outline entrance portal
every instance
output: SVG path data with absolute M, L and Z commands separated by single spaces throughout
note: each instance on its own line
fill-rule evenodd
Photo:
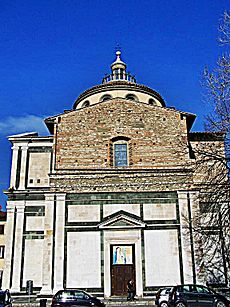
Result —
M 134 245 L 111 245 L 111 294 L 114 295 L 120 296 L 127 295 L 127 282 L 131 279 L 135 280 L 135 254 Z

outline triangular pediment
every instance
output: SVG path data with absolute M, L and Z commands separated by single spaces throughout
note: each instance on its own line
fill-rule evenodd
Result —
M 98 225 L 99 229 L 117 229 L 136 228 L 144 228 L 146 225 L 138 216 L 131 214 L 125 211 L 121 210 L 109 216 L 108 216 Z

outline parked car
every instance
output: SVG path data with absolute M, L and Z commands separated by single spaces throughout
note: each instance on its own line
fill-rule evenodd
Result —
M 178 285 L 173 287 L 169 295 L 168 305 L 171 307 L 226 307 L 230 307 L 230 301 L 226 297 L 222 295 L 217 293 L 211 289 L 205 286 L 199 285 L 190 284 L 186 285 Z
M 12 307 L 12 301 L 11 296 L 9 290 L 0 290 L 0 307 Z
M 97 298 L 93 296 L 82 290 L 74 289 L 70 289 L 72 290 L 60 290 L 53 296 L 52 300 L 51 307 L 61 307 L 82 306 L 86 306 L 103 307 L 105 306 L 103 302 Z
M 157 291 L 156 296 L 155 304 L 158 306 L 163 307 L 168 307 L 168 304 L 169 294 L 172 288 L 171 287 L 167 287 L 165 288 L 161 288 Z

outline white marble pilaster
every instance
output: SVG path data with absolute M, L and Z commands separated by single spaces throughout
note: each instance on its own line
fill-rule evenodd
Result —
M 41 294 L 51 294 L 52 292 L 51 287 L 52 289 L 52 269 L 53 247 L 53 230 L 54 208 L 54 194 L 46 194 L 45 197 L 45 212 L 44 233 L 43 255 L 43 264 L 42 281 L 42 285 Z
M 5 250 L 3 278 L 2 288 L 4 289 L 8 289 L 11 287 L 10 286 L 11 264 L 13 243 L 14 219 L 15 211 L 15 207 L 12 201 L 7 201 L 7 221 L 5 229 L 5 239 L 6 237 L 5 244 Z
M 25 145 L 21 147 L 21 160 L 20 177 L 19 185 L 18 189 L 21 190 L 25 189 L 25 185 L 26 171 L 27 155 L 28 147 L 29 146 Z
M 143 284 L 142 267 L 142 254 L 141 237 L 141 231 L 139 231 L 139 234 L 136 240 L 135 241 L 135 258 L 136 276 L 136 292 L 137 296 L 142 297 L 143 295 Z
M 197 215 L 197 211 L 199 210 L 199 191 L 193 191 L 191 192 L 190 193 L 190 200 L 191 214 L 192 218 Z M 196 283 L 203 284 L 207 281 L 205 280 L 204 279 L 204 275 L 201 271 L 200 273 L 200 265 L 197 263 L 196 254 L 194 256 L 195 265 L 196 279 Z M 200 247 L 196 241 L 197 240 L 193 240 L 193 242 L 194 252 L 200 249 Z M 193 221 L 192 219 L 191 224 L 192 229 L 194 228 Z
M 58 194 L 56 197 L 56 206 L 55 227 L 55 246 L 54 267 L 54 289 L 53 291 L 54 293 L 63 288 L 64 265 L 64 237 L 65 215 L 65 194 Z
M 189 212 L 188 193 L 190 192 L 186 191 L 178 191 L 179 213 L 180 211 L 180 225 L 181 237 L 182 257 L 183 267 L 184 279 L 184 283 L 193 283 L 193 270 L 192 255 L 192 251 L 191 244 L 192 244 L 190 235 Z
M 24 201 L 20 202 L 16 202 L 16 218 L 15 237 L 14 254 L 13 269 L 13 273 L 12 286 L 11 291 L 14 292 L 19 292 L 20 290 L 20 277 L 21 271 L 22 251 L 23 230 L 24 219 L 24 215 L 25 205 Z
M 11 171 L 10 186 L 11 188 L 15 188 L 16 182 L 17 165 L 18 161 L 18 155 L 19 147 L 14 144 L 14 146 L 12 148 L 12 156 Z
M 55 136 L 53 139 L 53 148 L 51 160 L 52 162 L 51 169 L 51 173 L 54 174 L 56 173 L 55 167 L 56 161 L 55 163 L 56 159 L 56 145 L 57 141 Z M 54 130 L 53 135 L 56 136 L 57 130 L 57 120 L 56 118 L 54 125 Z

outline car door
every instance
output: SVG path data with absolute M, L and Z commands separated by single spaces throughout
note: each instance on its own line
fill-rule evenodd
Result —
M 213 306 L 214 302 L 214 296 L 207 288 L 203 286 L 198 286 L 197 284 L 196 288 L 198 296 L 198 306 L 206 307 L 210 307 Z
M 197 294 L 194 290 L 193 286 L 189 285 L 185 285 L 181 286 L 178 286 L 177 291 L 178 295 L 179 293 L 179 298 L 178 296 L 177 301 L 179 301 L 184 302 L 187 306 L 192 307 L 198 307 L 197 302 Z
M 86 293 L 82 291 L 75 291 L 74 294 L 75 300 L 74 305 L 86 306 L 90 306 L 90 302 L 89 297 L 87 297 Z
M 187 288 L 185 289 L 188 289 L 187 296 L 186 294 L 187 301 L 187 305 L 193 307 L 201 307 L 198 304 L 198 298 L 196 288 L 195 290 L 194 285 L 190 285 L 186 286 L 183 286 Z

